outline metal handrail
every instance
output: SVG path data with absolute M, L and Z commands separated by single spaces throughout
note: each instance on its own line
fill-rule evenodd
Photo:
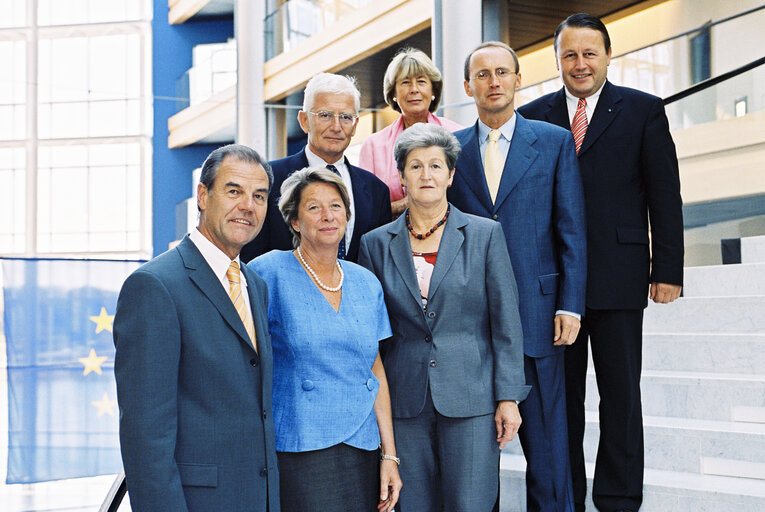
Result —
M 693 85 L 686 89 L 671 95 L 663 99 L 665 105 L 669 104 L 711 87 L 735 77 L 761 65 L 765 64 L 765 56 L 746 64 L 735 69 L 710 78 Z
M 99 509 L 99 512 L 117 512 L 127 491 L 124 469 L 116 477 L 103 502 Z

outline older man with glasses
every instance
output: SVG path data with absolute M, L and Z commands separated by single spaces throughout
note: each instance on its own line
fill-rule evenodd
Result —
M 338 257 L 356 262 L 360 238 L 365 233 L 391 221 L 391 210 L 388 187 L 372 173 L 350 164 L 343 155 L 356 131 L 360 101 L 360 94 L 353 78 L 329 73 L 319 73 L 308 82 L 305 91 L 303 108 L 298 114 L 298 121 L 303 131 L 308 134 L 308 145 L 298 153 L 270 163 L 274 173 L 274 192 L 269 197 L 268 212 L 264 226 L 257 238 L 242 250 L 242 260 L 247 261 L 273 249 L 292 250 L 292 236 L 278 209 L 281 185 L 287 177 L 296 171 L 308 167 L 325 166 L 340 176 L 350 195 L 351 214 L 344 239 L 339 246 Z

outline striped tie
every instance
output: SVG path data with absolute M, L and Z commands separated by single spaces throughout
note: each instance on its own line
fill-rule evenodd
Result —
M 340 241 L 338 247 L 338 259 L 346 259 L 346 248 L 345 235 Z M 333 164 L 329 164 L 325 167 L 337 175 L 341 177 L 339 170 Z
M 257 346 L 253 321 L 248 307 L 242 294 L 240 278 L 240 269 L 237 261 L 232 261 L 226 273 L 229 283 L 229 296 L 237 311 L 242 321 L 250 339 L 257 353 Z
M 576 154 L 578 155 L 584 139 L 588 126 L 588 122 L 586 112 L 586 101 L 584 98 L 580 98 L 578 102 L 576 111 L 572 123 L 571 127 L 575 142 Z

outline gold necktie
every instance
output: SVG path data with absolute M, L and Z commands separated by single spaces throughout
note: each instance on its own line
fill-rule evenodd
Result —
M 240 270 L 238 262 L 232 261 L 226 273 L 229 283 L 229 296 L 239 315 L 254 347 L 257 353 L 257 347 L 254 326 L 250 311 L 242 294 L 242 289 L 240 279 Z
M 498 141 L 501 135 L 501 131 L 496 129 L 489 132 L 489 140 L 486 147 L 485 158 L 485 175 L 492 203 L 495 202 L 504 166 L 504 158 L 500 155 Z

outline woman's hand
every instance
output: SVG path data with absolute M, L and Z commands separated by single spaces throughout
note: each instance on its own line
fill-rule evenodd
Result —
M 503 449 L 506 444 L 513 439 L 521 424 L 521 417 L 519 412 L 517 403 L 511 400 L 499 401 L 495 415 L 495 421 L 497 432 L 497 440 L 500 450 Z
M 402 481 L 399 475 L 397 462 L 391 460 L 382 460 L 380 467 L 380 501 L 377 507 L 380 512 L 391 512 L 399 499 L 399 494 L 402 487 Z

